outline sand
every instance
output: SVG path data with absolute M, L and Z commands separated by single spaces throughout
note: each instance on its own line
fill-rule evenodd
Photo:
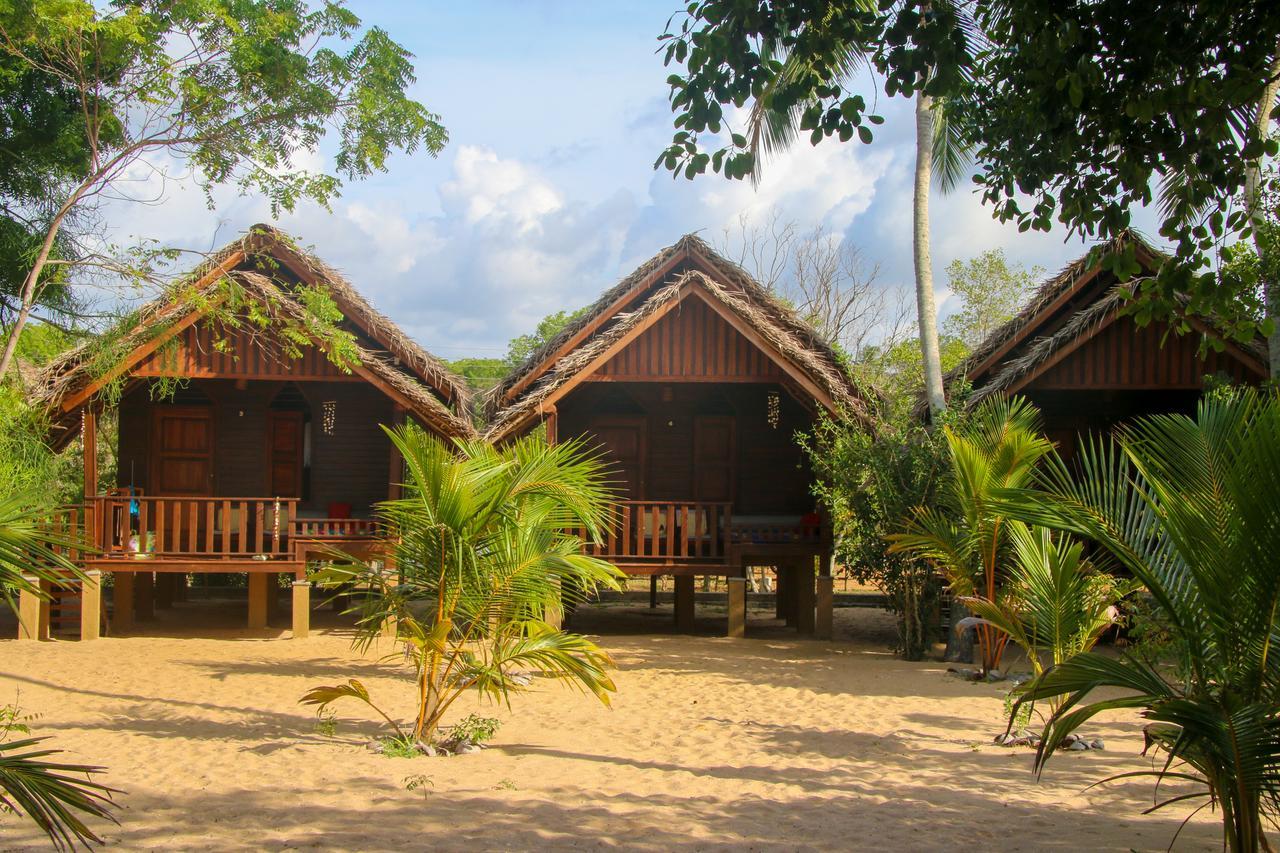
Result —
M 407 716 L 411 699 L 398 665 L 351 652 L 349 632 L 336 626 L 295 642 L 285 632 L 220 630 L 240 614 L 193 603 L 165 614 L 145 635 L 81 644 L 0 642 L 0 703 L 18 701 L 74 760 L 106 765 L 106 781 L 122 789 L 119 826 L 101 827 L 110 845 L 123 850 L 642 848 L 647 849 L 845 849 L 924 850 L 1165 849 L 1186 810 L 1141 816 L 1153 796 L 1144 779 L 1084 790 L 1089 783 L 1116 773 L 1147 768 L 1135 714 L 1113 714 L 1088 730 L 1106 740 L 1106 752 L 1061 754 L 1038 782 L 1030 770 L 1032 752 L 990 744 L 1002 721 L 1002 686 L 960 682 L 941 663 L 903 663 L 886 649 L 892 626 L 879 611 L 838 610 L 836 642 L 801 641 L 761 613 L 753 613 L 748 640 L 720 639 L 714 610 L 701 611 L 703 636 L 677 637 L 669 633 L 670 610 L 656 615 L 643 606 L 596 608 L 582 614 L 577 626 L 595 633 L 616 658 L 619 693 L 611 710 L 589 697 L 548 684 L 516 700 L 511 710 L 465 702 L 458 715 L 476 710 L 504 721 L 492 747 L 477 755 L 396 760 L 371 753 L 364 746 L 379 731 L 372 714 L 354 703 L 339 706 L 336 736 L 316 734 L 313 714 L 297 700 L 310 687 L 358 676 L 387 707 Z M 0 849 L 47 849 L 41 837 L 12 815 L 0 816 Z M 1205 849 L 1217 845 L 1218 827 L 1206 810 L 1184 830 L 1176 849 Z M 409 790 L 410 778 L 429 776 L 430 786 Z

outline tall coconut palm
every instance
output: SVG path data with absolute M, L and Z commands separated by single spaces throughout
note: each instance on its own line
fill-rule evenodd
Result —
M 0 805 L 30 818 L 59 849 L 70 849 L 77 844 L 102 841 L 82 819 L 83 815 L 115 821 L 111 813 L 113 789 L 91 780 L 90 774 L 101 772 L 101 767 L 66 764 L 49 760 L 60 751 L 41 746 L 48 738 L 27 736 L 27 730 L 16 717 L 16 709 L 7 714 L 0 713 Z M 16 596 L 24 593 L 47 598 L 41 583 L 66 584 L 69 578 L 83 577 L 77 567 L 63 555 L 67 547 L 82 545 L 51 534 L 41 522 L 48 512 L 32 496 L 19 494 L 0 497 L 0 593 L 17 613 Z
M 935 183 L 945 192 L 955 188 L 970 160 L 970 149 L 955 122 L 949 120 L 948 100 L 935 98 L 920 90 L 915 99 L 916 144 L 913 189 L 913 251 L 918 329 L 921 348 L 926 395 L 931 411 L 935 416 L 946 408 L 931 261 L 929 217 L 930 188 Z M 781 69 L 768 88 L 753 102 L 748 122 L 748 149 L 753 156 L 752 180 L 758 182 L 765 159 L 790 147 L 799 132 L 804 104 L 783 111 L 773 106 L 772 93 L 786 87 L 806 73 L 803 63 L 792 54 L 783 58 Z M 836 50 L 839 77 L 848 80 L 858 73 L 871 71 L 871 57 L 877 45 L 852 44 Z M 870 11 L 877 11 L 879 4 L 871 0 L 857 0 Z M 769 58 L 777 52 L 776 45 L 765 45 L 762 52 Z
M 1120 430 L 1118 443 L 1096 443 L 1080 453 L 1082 478 L 1057 461 L 1045 467 L 1037 489 L 1010 489 L 993 497 L 997 510 L 1030 523 L 1053 527 L 1092 539 L 1145 585 L 1174 638 L 1185 648 L 1186 672 L 1175 678 L 1164 668 L 1131 654 L 1117 657 L 1087 651 L 1067 659 L 1030 683 L 1023 702 L 1064 695 L 1068 698 L 1048 717 L 1035 765 L 1039 773 L 1066 737 L 1098 713 L 1115 709 L 1138 709 L 1146 720 L 1147 744 L 1166 754 L 1163 766 L 1148 775 L 1199 783 L 1203 792 L 1173 797 L 1154 808 L 1200 799 L 1221 809 L 1225 845 L 1235 852 L 1270 848 L 1262 832 L 1280 816 L 1280 658 L 1273 649 L 1280 636 L 1280 397 L 1252 392 L 1202 401 L 1195 417 L 1166 415 L 1143 418 Z
M 1007 517 L 992 504 L 997 491 L 1029 485 L 1039 462 L 1053 452 L 1053 444 L 1042 435 L 1038 410 L 1021 398 L 995 398 L 982 404 L 967 421 L 958 427 L 945 427 L 951 467 L 947 482 L 940 488 L 936 506 L 918 507 L 898 534 L 889 536 L 891 553 L 906 552 L 928 560 L 937 566 L 947 578 L 953 593 L 962 599 L 978 597 L 996 603 L 1000 576 L 1007 560 L 1010 528 Z M 998 667 L 1009 635 L 987 623 L 978 626 L 984 674 Z
M 411 473 L 403 498 L 380 505 L 379 515 L 395 533 L 394 574 L 375 564 L 333 569 L 320 578 L 323 582 L 368 588 L 371 592 L 358 606 L 361 644 L 372 643 L 390 623 L 415 664 L 416 714 L 407 728 L 383 714 L 403 741 L 432 743 L 450 706 L 471 690 L 498 702 L 528 688 L 530 672 L 584 689 L 607 704 L 613 688 L 608 655 L 587 638 L 555 627 L 563 601 L 577 602 L 601 587 L 619 588 L 621 574 L 609 563 L 583 554 L 583 535 L 597 540 L 610 518 L 612 496 L 603 462 L 575 441 L 552 445 L 531 437 L 499 449 L 479 441 L 450 445 L 414 426 L 388 431 Z M 301 701 L 322 708 L 342 697 L 372 703 L 362 684 L 353 680 L 347 684 L 314 688 Z

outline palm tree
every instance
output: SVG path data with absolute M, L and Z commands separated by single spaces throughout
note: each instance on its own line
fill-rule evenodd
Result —
M 956 186 L 970 160 L 970 147 L 949 114 L 949 99 L 937 99 L 921 90 L 915 95 L 916 149 L 913 188 L 913 249 L 918 327 L 927 401 L 934 417 L 946 408 L 930 253 L 929 204 L 930 187 L 934 182 L 946 193 Z M 764 158 L 789 148 L 798 134 L 805 105 L 783 110 L 774 108 L 772 94 L 808 73 L 801 59 L 792 53 L 783 58 L 781 70 L 754 102 L 749 115 L 747 140 L 753 163 L 752 180 L 758 182 Z M 877 45 L 849 44 L 831 51 L 836 55 L 837 78 L 847 80 L 860 71 L 871 72 L 871 57 Z M 762 47 L 762 56 L 769 60 L 778 54 L 778 45 L 770 43 Z M 857 0 L 868 12 L 876 12 L 880 5 L 872 0 Z M 932 7 L 944 6 L 954 15 L 957 11 L 948 0 L 933 0 Z
M 1116 623 L 1116 603 L 1141 586 L 1134 581 L 1122 581 L 1100 570 L 1084 557 L 1084 542 L 1062 534 L 1055 536 L 1048 528 L 1028 526 L 1018 521 L 1008 521 L 1008 535 L 1012 548 L 1005 583 L 995 602 L 975 595 L 961 599 L 979 620 L 1005 633 L 1026 653 L 1034 678 L 1043 674 L 1045 656 L 1053 667 L 1078 654 L 1091 649 L 1107 628 Z
M 1048 717 L 1035 764 L 1038 773 L 1066 737 L 1101 711 L 1137 708 L 1146 720 L 1147 745 L 1165 753 L 1163 767 L 1143 775 L 1197 782 L 1204 790 L 1164 800 L 1152 809 L 1199 798 L 1221 809 L 1225 845 L 1235 852 L 1270 848 L 1263 834 L 1264 816 L 1273 826 L 1280 811 L 1280 659 L 1273 650 L 1280 633 L 1280 398 L 1251 391 L 1203 400 L 1195 417 L 1167 415 L 1145 417 L 1120 430 L 1116 444 L 1097 442 L 1081 451 L 1081 479 L 1059 461 L 1046 466 L 1039 479 L 1042 490 L 1015 488 L 995 496 L 998 512 L 1091 538 L 1146 587 L 1172 635 L 1185 647 L 1186 672 L 1172 679 L 1164 668 L 1130 654 L 1118 658 L 1089 651 L 1072 656 L 1030 683 L 1022 703 L 1065 694 L 1067 699 Z M 1091 698 L 1099 688 L 1108 690 L 1105 698 Z
M 1054 446 L 1042 435 L 1038 410 L 1021 398 L 996 398 L 983 403 L 965 424 L 945 427 L 951 467 L 950 476 L 939 492 L 936 506 L 918 507 L 904 523 L 903 532 L 889 536 L 890 553 L 906 552 L 930 561 L 944 573 L 954 594 L 962 600 L 979 597 L 988 602 L 997 603 L 998 578 L 1007 560 L 1009 521 L 992 503 L 996 492 L 1030 484 L 1038 463 L 1052 452 Z M 1009 634 L 983 623 L 976 628 L 981 647 L 983 675 L 998 668 Z
M 584 536 L 597 540 L 610 517 L 612 496 L 603 464 L 577 441 L 553 445 L 532 437 L 498 449 L 477 440 L 451 446 L 411 425 L 388 433 L 403 455 L 410 475 L 403 498 L 382 504 L 379 515 L 399 537 L 393 550 L 394 574 L 373 563 L 331 570 L 320 579 L 325 583 L 364 586 L 372 590 L 359 606 L 360 644 L 370 645 L 390 623 L 415 662 L 416 714 L 412 727 L 405 728 L 383 714 L 403 741 L 433 743 L 444 715 L 458 698 L 472 690 L 499 702 L 527 688 L 530 672 L 590 691 L 606 704 L 615 687 L 607 671 L 612 665 L 607 654 L 587 638 L 555 628 L 562 604 L 580 601 L 600 587 L 619 588 L 620 573 L 609 563 L 583 554 Z M 372 703 L 359 681 L 311 690 L 301 701 L 323 708 L 340 697 Z
M 114 804 L 110 796 L 117 791 L 87 778 L 103 769 L 95 766 L 64 764 L 48 760 L 60 751 L 39 746 L 49 738 L 25 737 L 10 741 L 13 732 L 27 734 L 27 729 L 16 719 L 17 711 L 11 707 L 0 712 L 0 805 L 28 816 L 59 849 L 71 849 L 77 844 L 102 841 L 82 820 L 79 813 L 116 822 L 109 810 Z M 79 569 L 65 556 L 65 549 L 83 545 L 51 534 L 42 523 L 47 513 L 30 495 L 0 496 L 0 592 L 13 611 L 17 612 L 16 596 L 24 592 L 41 597 L 48 597 L 41 583 L 65 585 L 69 578 L 84 578 Z

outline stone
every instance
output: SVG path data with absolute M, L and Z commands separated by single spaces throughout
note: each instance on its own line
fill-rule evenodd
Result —
M 465 741 L 458 745 L 455 751 L 456 754 L 461 755 L 477 753 L 482 750 L 478 745 Z
M 367 749 L 372 752 L 380 754 L 384 752 L 384 746 L 379 740 L 371 740 L 367 745 Z
M 1092 740 L 1089 744 L 1090 748 L 1096 750 L 1105 750 L 1105 745 L 1103 739 L 1097 738 Z
M 419 740 L 415 742 L 415 748 L 424 755 L 430 757 L 435 757 L 438 753 L 436 748 L 432 745 Z
M 1089 749 L 1089 745 L 1082 740 L 1075 740 L 1067 748 L 1073 751 L 1084 751 Z

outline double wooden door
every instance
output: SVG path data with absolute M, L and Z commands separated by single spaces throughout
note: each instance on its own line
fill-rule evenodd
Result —
M 151 475 L 147 486 L 151 494 L 163 496 L 207 496 L 213 494 L 214 478 L 214 448 L 212 408 L 208 406 L 166 406 L 155 407 L 153 421 Z

